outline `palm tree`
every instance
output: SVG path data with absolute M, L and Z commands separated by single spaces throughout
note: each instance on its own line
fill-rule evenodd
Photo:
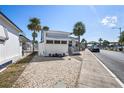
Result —
M 49 29 L 49 27 L 48 26 L 44 26 L 43 29 L 44 31 L 48 31 Z
M 124 44 L 124 31 L 122 31 L 120 37 L 119 36 L 119 41 L 121 45 Z
M 74 26 L 73 30 L 73 34 L 76 36 L 78 36 L 78 40 L 79 52 L 80 50 L 80 36 L 84 34 L 85 32 L 85 25 L 81 22 L 77 22 Z
M 109 46 L 110 42 L 107 40 L 103 40 L 103 47 L 105 48 Z
M 83 43 L 85 43 L 86 40 L 84 38 L 80 41 Z
M 29 24 L 27 26 L 29 30 L 33 31 L 32 35 L 33 39 L 32 44 L 33 42 L 33 53 L 34 51 L 35 38 L 37 37 L 37 33 L 35 32 L 39 32 L 41 30 L 40 19 L 36 18 L 32 18 L 30 19 L 29 20 Z
M 98 42 L 99 41 L 100 48 L 101 48 L 101 44 L 103 40 L 101 39 L 103 38 L 99 38 Z
M 99 43 L 95 41 L 91 41 L 87 43 L 91 44 L 96 45 Z
M 36 32 L 34 32 L 31 34 L 33 35 L 31 36 L 36 38 L 38 36 Z M 35 45 L 36 40 L 34 40 L 33 39 L 32 44 L 34 43 Z
M 49 29 L 49 27 L 47 26 L 43 26 L 42 30 L 41 31 L 41 43 L 43 40 L 43 33 L 42 35 L 43 31 L 48 31 Z

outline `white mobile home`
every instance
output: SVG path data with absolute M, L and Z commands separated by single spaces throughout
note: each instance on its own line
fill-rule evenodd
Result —
M 53 56 L 57 54 L 60 55 L 64 55 L 62 56 L 67 55 L 68 55 L 68 49 L 69 37 L 70 33 L 68 32 L 57 31 L 53 31 L 49 30 L 51 31 L 44 31 L 42 34 L 42 41 L 43 42 L 39 43 L 38 48 L 38 52 L 39 56 Z
M 2 68 L 2 67 L 7 65 L 8 64 L 15 62 L 22 56 L 22 46 L 20 45 L 19 38 L 19 33 L 22 32 L 15 24 L 2 13 L 0 11 L 0 68 Z
M 22 53 L 23 51 L 22 56 L 24 52 L 25 53 L 28 52 L 30 53 L 34 50 L 33 49 L 32 41 L 30 40 L 26 37 L 24 36 L 26 35 L 21 35 L 20 33 L 19 38 L 19 40 L 22 46 Z

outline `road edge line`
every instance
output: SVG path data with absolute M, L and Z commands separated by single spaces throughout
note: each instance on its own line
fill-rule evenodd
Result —
M 110 73 L 110 76 L 111 74 L 120 85 L 123 89 L 124 87 L 124 85 L 118 77 L 117 79 L 117 76 L 105 66 L 99 58 L 94 55 L 96 54 L 94 54 L 89 50 L 88 50 L 96 59 L 106 70 Z

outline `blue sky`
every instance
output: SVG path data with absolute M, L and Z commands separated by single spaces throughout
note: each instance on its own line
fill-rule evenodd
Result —
M 32 6 L 0 6 L 0 10 L 10 19 L 21 29 L 23 30 L 26 35 L 29 39 L 32 39 L 31 32 L 31 31 L 27 29 L 27 24 L 29 23 L 29 19 L 33 17 L 35 17 L 40 18 L 41 22 L 41 25 L 46 26 L 46 25 L 50 27 L 51 30 L 56 30 L 63 31 L 72 32 L 73 27 L 74 25 L 77 21 L 81 21 L 85 24 L 86 28 L 86 32 L 82 37 L 89 41 L 98 41 L 98 40 L 100 37 L 104 39 L 106 39 L 110 41 L 118 41 L 119 31 L 118 29 L 112 29 L 112 27 L 120 27 L 120 26 L 124 28 L 124 6 L 84 6 L 86 5 L 78 6 L 80 5 L 74 6 L 47 6 L 43 5 L 39 6 L 34 6 L 34 5 Z M 40 39 L 40 33 L 37 35 L 39 35 L 38 39 Z

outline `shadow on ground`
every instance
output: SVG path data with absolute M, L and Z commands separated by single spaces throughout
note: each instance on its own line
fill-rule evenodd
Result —
M 83 60 L 81 56 L 82 55 L 71 55 L 69 56 L 79 61 L 82 61 Z
M 62 57 L 49 57 L 37 56 L 37 55 L 30 61 L 33 62 L 43 62 L 48 61 L 46 62 L 50 61 L 63 60 L 65 59 Z

